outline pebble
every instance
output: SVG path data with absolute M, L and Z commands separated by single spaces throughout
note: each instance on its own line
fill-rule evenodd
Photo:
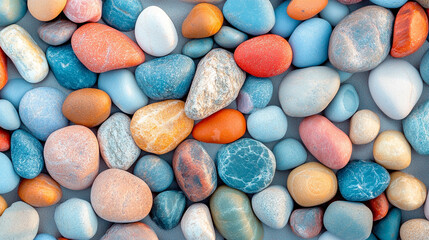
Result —
M 0 27 L 4 27 L 17 22 L 22 18 L 23 18 L 27 11 L 27 2 L 24 0 L 2 0 L 0 3 Z
M 178 42 L 178 37 L 175 26 L 169 16 L 160 8 L 156 6 L 149 6 L 142 11 L 139 16 L 136 23 L 135 28 L 135 36 L 139 46 L 147 53 L 154 56 L 159 57 L 167 55 L 173 51 L 176 47 Z
M 54 47 L 48 47 L 46 53 L 47 60 L 52 71 L 58 83 L 65 88 L 75 90 L 92 87 L 96 83 L 97 79 L 97 73 L 92 72 L 83 65 L 79 60 L 74 53 L 71 44 Z
M 7 203 L 4 198 L 0 195 L 0 216 L 2 215 L 5 210 L 6 210 L 8 206 Z
M 279 100 L 282 108 L 287 115 L 293 117 L 307 117 L 322 112 L 329 104 L 338 92 L 340 85 L 340 79 L 338 73 L 334 70 L 323 65 L 290 71 L 283 79 L 279 87 Z
M 7 100 L 3 99 L 0 99 L 0 114 L 3 118 L 0 118 L 0 127 L 6 130 L 12 131 L 17 129 L 21 126 L 21 122 L 17 111 L 13 105 L 12 104 L 12 103 Z
M 418 240 L 416 239 L 423 240 L 427 240 L 428 236 L 427 234 L 429 231 L 429 221 L 425 219 L 411 219 L 402 224 L 400 230 L 400 238 L 403 240 Z
M 54 21 L 43 24 L 39 27 L 38 32 L 39 37 L 46 43 L 52 46 L 57 46 L 65 43 L 70 40 L 73 34 L 76 30 L 77 28 L 77 24 L 65 19 L 59 19 Z
M 287 170 L 292 169 L 306 162 L 307 157 L 307 153 L 303 145 L 298 141 L 292 138 L 287 138 L 282 140 L 275 145 L 273 149 L 273 152 L 275 156 L 276 162 L 276 170 Z
M 419 68 L 420 74 L 423 81 L 427 84 L 429 84 L 429 50 L 427 51 L 426 51 L 421 60 Z M 0 97 L 1 95 L 1 90 L 0 92 Z
M 246 120 L 244 116 L 238 111 L 234 109 L 223 109 L 206 118 L 197 123 L 194 127 L 192 133 L 193 138 L 199 141 L 210 143 L 225 144 L 233 142 L 239 139 L 245 134 L 246 130 Z
M 62 106 L 62 112 L 67 119 L 76 124 L 81 125 L 88 127 L 94 127 L 99 125 L 105 121 L 109 117 L 111 110 L 111 100 L 108 94 L 101 90 L 93 88 L 85 88 L 83 89 L 77 90 L 69 94 L 65 100 Z
M 311 18 L 316 15 L 320 12 L 327 6 L 328 2 L 328 0 L 294 0 L 288 5 L 287 10 L 287 14 L 292 18 L 298 20 L 306 20 Z
M 268 34 L 253 38 L 242 43 L 237 47 L 234 53 L 234 58 L 239 67 L 248 73 L 256 77 L 270 77 L 282 74 L 288 69 L 292 61 L 292 49 L 288 42 L 283 38 L 277 35 L 272 34 Z
M 172 183 L 174 178 L 174 174 L 172 169 L 169 163 L 157 156 L 153 155 L 145 155 L 138 161 L 134 168 L 133 174 L 138 177 L 142 179 L 149 187 L 152 192 L 161 192 L 167 189 Z
M 387 169 L 392 170 L 401 170 L 406 168 L 410 165 L 412 157 L 411 156 L 411 146 L 410 146 L 402 132 L 393 130 L 388 130 L 381 133 L 377 138 L 374 143 L 373 150 L 373 155 L 376 162 L 381 165 Z
M 204 38 L 212 36 L 219 31 L 223 24 L 223 17 L 222 12 L 217 6 L 207 3 L 200 3 L 195 6 L 191 10 L 182 24 L 182 35 L 186 38 Z
M 7 57 L 6 55 L 0 47 L 0 90 L 7 84 L 8 80 L 7 59 Z
M 27 179 L 32 179 L 40 174 L 44 166 L 43 151 L 43 147 L 41 143 L 33 136 L 29 133 L 23 130 L 19 129 L 14 131 L 11 137 L 11 157 L 14 169 L 17 174 L 21 177 Z
M 253 112 L 259 109 L 265 108 L 271 100 L 273 93 L 273 84 L 269 78 L 259 78 L 251 76 L 248 76 L 245 81 L 243 86 L 240 91 L 236 100 L 237 105 L 237 109 L 244 114 L 248 114 Z
M 388 213 L 389 209 L 389 203 L 384 192 L 377 197 L 368 201 L 366 204 L 370 209 L 372 211 L 373 217 L 373 221 L 377 221 L 384 218 Z
M 287 181 L 287 188 L 290 194 L 297 204 L 304 207 L 313 207 L 328 202 L 334 197 L 337 192 L 337 179 L 334 172 L 321 164 L 316 162 L 308 162 L 292 170 L 288 176 Z
M 346 5 L 342 4 L 336 0 L 329 0 L 328 3 L 324 9 L 320 12 L 320 16 L 324 19 L 326 20 L 334 27 L 345 17 L 349 14 L 349 9 Z
M 218 48 L 210 51 L 199 63 L 186 100 L 185 108 L 185 112 L 188 117 L 195 120 L 201 120 L 224 108 L 236 99 L 241 88 L 245 80 L 246 74 L 237 65 L 234 60 L 234 55 L 228 51 Z
M 96 73 L 100 73 L 118 69 L 133 67 L 138 65 L 144 62 L 145 58 L 144 54 L 137 44 L 124 34 L 115 29 L 103 24 L 97 23 L 88 23 L 78 28 L 72 36 L 71 42 L 74 52 L 79 60 L 90 70 Z M 101 5 L 101 0 L 99 0 Z
M 407 1 L 408 0 L 369 0 L 373 3 L 386 8 L 398 8 L 404 5 Z
M 135 143 L 131 135 L 130 126 L 131 119 L 125 114 L 119 112 L 114 114 L 105 121 L 100 127 L 97 132 L 97 137 L 101 155 L 106 164 L 110 168 L 115 168 L 124 170 L 128 170 L 138 158 L 141 152 L 140 148 Z
M 184 237 L 188 240 L 215 240 L 216 237 L 214 228 L 209 208 L 205 204 L 199 203 L 195 203 L 187 208 L 182 218 L 181 223 L 181 227 Z
M 39 233 L 41 234 L 37 234 L 36 238 L 33 240 L 57 240 L 56 238 L 49 234 L 45 233 Z
M 110 222 L 121 223 L 135 222 L 141 220 L 148 215 L 152 207 L 152 194 L 149 188 L 145 182 L 139 178 L 123 170 L 117 169 L 109 169 L 100 173 L 95 180 L 91 189 L 91 204 L 98 216 L 105 220 Z
M 427 0 L 416 0 L 421 6 L 425 8 L 429 8 L 429 1 Z
M 10 133 L 8 131 L 1 128 L 0 129 L 0 152 L 4 152 L 9 150 L 10 148 Z
M 196 3 L 200 3 L 204 2 L 208 3 L 217 4 L 224 2 L 226 0 L 182 0 L 183 2 Z
M 19 104 L 22 98 L 25 94 L 28 91 L 32 89 L 32 85 L 28 82 L 21 78 L 12 78 L 14 79 L 9 79 L 7 83 L 0 91 L 0 98 L 3 99 L 10 101 L 16 109 L 19 109 Z
M 99 147 L 96 136 L 94 134 L 91 130 L 83 126 L 77 125 L 73 125 L 58 130 L 52 133 L 46 141 L 44 148 L 44 155 L 46 168 L 51 177 L 55 180 L 62 186 L 72 190 L 82 190 L 87 188 L 91 185 L 98 173 L 99 167 Z
M 318 240 L 343 240 L 339 238 L 331 233 L 327 231 L 324 232 L 324 233 L 319 236 Z M 372 239 L 366 239 L 369 240 L 374 240 Z
M 102 11 L 102 18 L 107 24 L 120 31 L 130 31 L 134 30 L 138 16 L 143 10 L 143 6 L 139 0 L 131 0 L 127 1 L 117 0 L 107 0 L 103 2 Z
M 320 18 L 313 18 L 303 22 L 299 24 L 293 32 L 289 39 L 289 42 L 293 52 L 292 64 L 299 68 L 303 68 L 313 66 L 317 66 L 325 62 L 328 58 L 328 51 L 329 39 L 331 35 L 332 28 L 328 21 Z
M 45 54 L 26 30 L 18 25 L 14 24 L 5 28 L 0 31 L 0 46 L 6 55 L 11 59 L 21 76 L 27 81 L 31 83 L 37 83 L 43 80 L 48 75 L 49 69 Z
M 322 229 L 323 223 L 323 210 L 319 207 L 315 207 L 317 208 L 297 209 L 293 211 L 290 218 L 290 222 L 291 228 L 294 234 L 301 238 L 311 238 L 315 237 L 319 234 Z
M 375 198 L 381 194 L 385 191 L 389 184 L 390 180 L 389 172 L 384 168 L 380 165 L 371 161 L 355 160 L 346 165 L 345 167 L 337 172 L 338 183 L 341 194 L 346 200 L 351 201 L 357 201 L 361 202 L 370 200 Z
M 26 92 L 22 98 L 19 105 L 19 115 L 23 124 L 29 129 L 33 136 L 45 142 L 49 135 L 55 131 L 68 125 L 68 119 L 62 114 L 61 108 L 66 98 L 65 94 L 56 88 L 48 87 L 38 87 Z M 45 97 L 49 95 L 49 98 Z
M 123 112 L 127 114 L 133 114 L 139 109 L 147 105 L 149 101 L 148 97 L 144 94 L 142 90 L 139 88 L 134 75 L 130 70 L 126 69 L 120 69 L 102 73 L 98 76 L 98 88 L 102 90 L 108 94 L 114 104 Z
M 249 115 L 247 119 L 247 124 L 249 133 L 253 138 L 262 142 L 271 142 L 276 141 L 282 139 L 285 135 L 287 131 L 288 124 L 286 116 L 280 107 L 272 105 L 261 109 L 256 111 Z
M 159 154 L 163 154 L 171 151 L 177 147 L 191 132 L 193 127 L 194 121 L 186 116 L 184 106 L 185 108 L 185 102 L 178 100 L 166 100 L 164 101 L 150 104 L 136 111 L 131 121 L 130 127 L 132 136 L 137 145 L 143 150 L 150 153 Z
M 429 101 L 427 101 L 417 107 L 402 121 L 402 125 L 404 134 L 408 141 L 416 152 L 421 155 L 429 155 L 429 136 L 425 132 L 429 127 L 429 123 L 426 119 L 426 117 L 429 113 Z
M 155 232 L 147 225 L 143 223 L 139 222 L 134 222 L 136 223 L 122 224 L 113 224 L 106 232 L 100 240 L 121 240 L 132 239 L 138 237 L 137 239 L 144 240 L 158 240 L 158 238 Z
M 11 240 L 15 239 L 24 240 L 33 240 L 36 236 L 38 231 L 39 225 L 39 215 L 35 209 L 29 205 L 21 201 L 16 201 L 18 202 L 13 203 L 10 207 L 6 209 L 0 219 L 0 239 Z
M 328 61 L 323 65 L 329 67 L 335 70 L 339 74 L 340 78 L 340 82 L 343 83 L 349 79 L 353 76 L 353 73 L 349 73 L 347 72 L 341 71 L 336 68 Z
M 61 14 L 67 2 L 67 0 L 27 0 L 28 9 L 32 16 L 38 20 L 41 21 L 48 21 L 52 20 Z
M 67 3 L 64 9 L 64 13 L 68 19 L 69 19 L 73 22 L 77 23 L 92 22 L 97 22 L 101 19 L 102 11 L 102 0 L 67 0 Z M 105 38 L 108 39 L 110 38 Z
M 274 185 L 269 187 L 254 195 L 251 200 L 252 207 L 253 211 L 257 217 L 262 222 L 268 226 L 274 229 L 282 229 L 288 223 L 289 217 L 293 209 L 294 205 L 293 201 L 291 197 L 286 188 L 280 185 Z
M 186 207 L 186 199 L 184 193 L 180 191 L 169 190 L 171 191 L 165 191 L 159 194 L 154 198 L 153 203 L 153 207 L 151 211 L 151 217 L 154 222 L 163 229 L 169 230 L 175 227 L 179 224 Z
M 390 10 L 377 6 L 365 6 L 353 12 L 339 22 L 334 29 L 331 36 L 329 46 L 329 60 L 335 67 L 342 71 L 350 72 L 350 73 L 367 71 L 375 68 L 388 56 L 390 49 L 390 38 L 391 40 L 394 17 Z M 363 34 L 354 34 L 358 32 Z
M 394 206 L 402 210 L 409 211 L 417 209 L 423 205 L 425 201 L 427 193 L 425 184 L 415 177 L 409 174 L 397 171 L 390 174 L 391 181 L 389 186 L 386 191 L 386 195 L 390 203 Z
M 136 69 L 135 74 L 138 85 L 149 98 L 155 100 L 179 99 L 184 97 L 189 90 L 196 69 L 194 61 L 190 58 L 181 54 L 173 54 L 164 57 L 158 58 L 142 64 Z
M 378 107 L 390 118 L 396 120 L 400 120 L 408 116 L 422 94 L 423 87 L 423 83 L 418 71 L 418 70 L 405 60 L 399 59 L 388 59 L 381 64 L 376 68 L 370 72 L 368 84 L 371 95 Z
M 218 188 L 212 196 L 210 200 L 210 208 L 214 223 L 217 229 L 224 238 L 229 239 L 245 239 L 262 240 L 264 233 L 263 225 L 261 223 L 254 214 L 252 210 L 251 204 L 246 194 L 240 191 L 223 185 Z
M 429 221 L 429 199 L 427 196 L 426 201 L 424 207 L 424 214 L 427 220 L 428 219 Z M 429 196 L 429 193 L 428 194 Z
M 32 179 L 23 179 L 20 184 L 18 190 L 18 194 L 21 200 L 34 207 L 46 207 L 54 205 L 60 201 L 62 197 L 62 191 L 60 185 L 47 174 L 42 173 L 36 177 Z
M 4 154 L 0 152 L 0 177 L 2 180 L 0 183 L 0 194 L 3 194 L 8 193 L 15 189 L 18 185 L 20 181 L 20 178 L 16 173 L 13 168 L 13 166 L 11 160 Z
M 306 118 L 300 123 L 299 132 L 301 138 L 308 151 L 318 160 L 326 166 L 332 169 L 341 169 L 349 162 L 352 152 L 352 144 L 347 135 L 326 118 L 320 115 L 314 115 Z
M 363 144 L 367 144 L 374 140 L 377 136 L 379 132 L 380 128 L 380 119 L 377 114 L 372 111 L 367 109 L 363 109 L 356 112 L 351 119 L 350 122 L 349 136 L 353 144 L 361 145 Z
M 291 1 L 292 0 L 287 0 L 280 4 L 275 10 L 275 23 L 272 29 L 271 28 L 271 33 L 278 35 L 285 38 L 290 37 L 290 36 L 296 28 L 301 22 L 301 21 L 294 19 L 289 16 L 287 12 L 287 8 Z
M 401 221 L 401 212 L 402 211 L 397 208 L 392 208 L 389 212 L 387 216 L 376 224 L 374 226 L 373 233 L 380 239 L 386 239 L 397 240 L 399 236 L 399 232 Z
M 349 84 L 343 84 L 339 89 L 336 95 L 324 112 L 325 116 L 330 120 L 334 122 L 341 122 L 345 121 L 351 117 L 357 110 L 359 106 L 359 96 L 356 90 L 353 85 Z
M 204 38 L 200 39 L 195 39 L 188 42 L 183 46 L 182 50 L 182 54 L 183 54 L 191 58 L 199 58 L 205 56 L 213 47 L 214 41 L 213 43 L 213 38 Z
M 248 35 L 234 28 L 227 26 L 222 26 L 220 30 L 214 35 L 214 41 L 220 46 L 224 48 L 230 49 L 234 49 L 239 45 L 245 41 L 248 40 Z
M 274 178 L 276 164 L 274 155 L 269 148 L 260 142 L 249 138 L 244 138 L 224 146 L 217 151 L 216 162 L 219 176 L 226 185 L 237 189 L 246 193 L 257 193 L 269 186 Z
M 81 199 L 75 198 L 71 198 L 57 206 L 55 210 L 54 217 L 55 223 L 58 229 L 62 236 L 69 238 L 76 239 L 90 239 L 97 233 L 98 223 L 97 216 L 91 206 L 89 202 Z

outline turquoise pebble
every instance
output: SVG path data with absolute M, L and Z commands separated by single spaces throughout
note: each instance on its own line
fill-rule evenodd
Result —
M 213 39 L 211 38 L 205 38 L 201 39 L 198 39 L 192 40 L 186 43 L 182 49 L 182 53 L 187 56 L 193 58 L 198 58 L 202 57 L 208 53 L 213 47 Z
M 347 6 L 343 4 L 342 4 L 336 0 L 329 0 L 327 6 L 320 12 L 320 16 L 324 19 L 328 21 L 332 26 L 336 26 L 343 18 L 349 14 L 349 10 Z
M 98 88 L 106 92 L 110 97 L 115 105 L 123 112 L 129 114 L 133 114 L 139 109 L 147 105 L 149 100 L 148 98 L 138 86 L 134 75 L 132 72 L 126 69 L 120 69 L 99 74 L 98 84 Z
M 28 179 L 32 179 L 39 175 L 44 167 L 43 148 L 42 144 L 34 137 L 29 133 L 23 130 L 19 129 L 14 131 L 11 137 L 11 155 L 13 166 L 15 171 L 20 177 Z
M 153 206 L 151 211 L 151 215 L 152 219 L 157 225 L 166 230 L 172 229 L 178 225 L 185 209 L 186 205 L 186 198 L 183 192 L 179 191 L 169 190 L 171 191 L 165 191 L 159 194 L 154 198 L 153 202 Z
M 388 213 L 387 216 L 382 219 L 374 226 L 374 230 L 373 231 L 376 236 L 381 240 L 397 240 L 399 236 L 399 231 L 401 223 L 401 210 L 397 208 L 391 208 Z
M 307 156 L 307 152 L 303 146 L 300 142 L 292 138 L 288 138 L 279 142 L 274 146 L 273 151 L 276 161 L 276 170 L 287 170 L 292 169 L 306 162 Z
M 248 76 L 243 86 L 240 91 L 236 100 L 237 102 L 237 106 L 238 110 L 244 114 L 248 114 L 253 112 L 258 109 L 266 107 L 270 101 L 272 97 L 273 91 L 273 84 L 269 78 L 259 78 L 252 76 Z
M 0 99 L 0 127 L 6 130 L 11 130 L 9 131 L 15 130 L 19 128 L 21 124 L 19 116 L 16 109 L 15 108 L 12 104 L 12 103 L 7 100 L 3 99 Z
M 286 133 L 288 124 L 286 116 L 281 108 L 277 106 L 270 106 L 263 108 L 251 113 L 247 120 L 247 127 L 250 134 L 253 138 L 262 142 L 269 142 L 276 141 L 284 137 Z
M 21 78 L 17 78 L 13 79 L 9 79 L 6 85 L 0 91 L 0 97 L 1 99 L 5 99 L 11 102 L 16 109 L 20 108 L 19 107 L 19 104 L 22 98 L 26 92 L 32 89 L 32 85 L 28 82 Z
M 387 8 L 399 8 L 407 2 L 407 0 L 369 0 L 373 3 L 380 6 Z
M 353 75 L 353 73 L 350 73 L 339 70 L 332 65 L 328 60 L 324 65 L 325 66 L 329 67 L 337 71 L 340 77 L 340 82 L 342 83 L 346 81 L 352 77 Z
M 271 33 L 279 35 L 285 38 L 290 37 L 290 36 L 295 29 L 301 22 L 302 21 L 296 20 L 288 16 L 287 12 L 287 8 L 291 0 L 287 0 L 278 6 L 275 10 L 275 24 L 273 28 L 271 29 Z
M 248 39 L 248 35 L 238 30 L 228 26 L 222 26 L 218 33 L 217 32 L 214 36 L 214 41 L 220 46 L 224 48 L 231 49 L 233 49 Z
M 102 18 L 107 24 L 120 31 L 130 31 L 134 29 L 136 24 L 137 19 L 140 14 L 143 10 L 143 7 L 140 0 L 129 0 L 125 1 L 121 0 L 105 0 L 102 6 Z
M 38 234 L 35 238 L 34 240 L 57 240 L 56 238 L 49 234 L 45 233 L 40 233 L 42 234 Z
M 71 44 L 56 47 L 52 46 L 48 47 L 46 53 L 46 57 L 50 67 L 60 85 L 68 89 L 76 90 L 79 89 L 92 87 L 95 83 L 97 79 L 97 74 L 92 72 L 83 65 L 76 56 L 73 51 Z
M 427 129 L 429 129 L 429 122 L 426 117 L 429 116 L 429 101 L 427 101 L 417 107 L 402 121 L 403 131 L 405 136 L 410 144 L 416 152 L 422 155 L 429 155 L 429 136 L 427 133 Z
M 4 27 L 11 24 L 18 22 L 21 18 L 23 18 L 27 11 L 27 7 L 26 0 L 0 0 L 0 27 Z
M 293 57 L 292 64 L 297 67 L 301 68 L 320 65 L 328 59 L 328 51 L 329 39 L 332 31 L 332 27 L 326 20 L 319 18 L 313 18 L 303 22 L 296 28 L 292 34 L 289 39 L 289 43 L 292 49 L 293 53 Z
M 429 49 L 424 55 L 421 60 L 420 67 L 420 74 L 422 78 L 426 84 L 429 84 Z
M 353 116 L 353 115 L 357 110 L 359 106 L 359 97 L 357 92 L 353 85 L 349 84 L 342 85 L 334 98 L 325 110 L 324 115 L 330 120 L 334 122 L 342 122 L 348 119 Z
M 136 163 L 133 174 L 140 178 L 148 185 L 152 192 L 161 192 L 167 189 L 172 183 L 174 178 L 174 174 L 172 169 L 169 163 L 157 156 L 153 155 L 145 155 Z
M 375 238 L 375 236 L 372 232 L 371 235 L 365 240 L 378 240 L 376 236 Z
M 9 192 L 13 190 L 18 186 L 20 179 L 20 178 L 16 173 L 13 168 L 12 162 L 10 160 L 6 155 L 0 152 L 0 180 L 1 178 L 0 185 L 0 194 L 4 194 Z

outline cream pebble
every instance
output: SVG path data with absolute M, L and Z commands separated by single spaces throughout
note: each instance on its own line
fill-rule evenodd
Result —
M 401 170 L 406 168 L 410 165 L 411 161 L 411 146 L 410 146 L 402 132 L 392 130 L 388 130 L 381 133 L 376 139 L 374 143 L 373 150 L 373 155 L 376 162 L 381 165 L 387 169 L 392 170 Z
M 362 144 L 367 144 L 374 140 L 378 134 L 380 129 L 380 120 L 377 114 L 369 110 L 365 109 L 359 111 L 355 113 L 351 119 L 350 124 L 350 130 L 349 135 L 351 140 L 353 144 L 361 145 Z
M 429 238 L 429 221 L 424 219 L 412 219 L 402 224 L 402 225 L 400 229 L 400 236 L 401 240 L 428 240 Z
M 391 173 L 391 181 L 386 191 L 386 195 L 390 203 L 395 206 L 403 210 L 409 211 L 417 209 L 422 206 L 425 201 L 427 192 L 426 187 L 423 182 L 413 176 L 409 174 L 398 171 Z
M 205 204 L 199 203 L 195 203 L 188 208 L 184 214 L 181 221 L 181 228 L 184 235 L 187 240 L 213 240 L 216 238 L 212 220 L 211 215 L 209 209 Z

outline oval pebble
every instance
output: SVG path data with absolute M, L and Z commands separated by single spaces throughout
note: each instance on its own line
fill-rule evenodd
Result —
M 10 135 L 9 131 L 5 130 L 1 128 L 0 129 L 0 152 L 4 152 L 9 150 L 10 148 Z
M 140 240 L 158 240 L 158 238 L 155 232 L 149 226 L 145 224 L 140 222 L 135 222 L 137 223 L 121 224 L 113 224 L 106 232 L 100 240 L 121 240 L 132 239 L 138 236 Z
M 381 133 L 376 139 L 373 146 L 373 155 L 376 162 L 381 165 L 387 169 L 392 170 L 401 170 L 406 168 L 410 165 L 412 157 L 411 156 L 411 147 L 402 133 L 402 132 L 392 130 L 388 130 Z
M 0 27 L 4 27 L 11 24 L 18 22 L 21 18 L 23 18 L 27 11 L 27 1 L 23 0 L 4 0 L 0 2 Z
M 351 117 L 357 110 L 359 106 L 359 96 L 354 86 L 350 84 L 343 84 L 339 89 L 336 95 L 325 110 L 324 115 L 330 120 L 334 122 L 341 122 L 345 121 Z
M 420 74 L 423 81 L 427 84 L 429 84 L 429 50 L 427 51 L 426 51 L 421 60 L 419 68 Z M 2 92 L 0 90 L 0 98 Z
M 23 179 L 20 184 L 18 190 L 18 194 L 20 199 L 34 207 L 46 207 L 51 206 L 57 203 L 61 200 L 62 196 L 62 191 L 60 185 L 47 174 L 42 173 L 36 177 L 32 179 Z
M 328 0 L 293 0 L 288 6 L 287 11 L 288 15 L 292 18 L 298 20 L 306 20 L 311 18 L 316 15 L 325 8 L 328 3 Z
M 169 230 L 175 227 L 179 224 L 186 207 L 186 198 L 182 191 L 177 191 L 171 190 L 169 191 L 165 191 L 159 194 L 154 198 L 153 203 L 153 207 L 150 214 L 153 221 L 159 226 L 163 229 Z
M 367 109 L 363 109 L 356 112 L 353 116 L 350 121 L 349 137 L 353 144 L 361 145 L 363 144 L 367 144 L 374 140 L 377 136 L 379 132 L 380 128 L 380 119 L 377 114 L 372 111 Z
M 29 133 L 23 130 L 19 129 L 14 131 L 11 137 L 11 157 L 14 169 L 17 174 L 21 177 L 27 179 L 32 179 L 40 174 L 44 166 L 43 151 L 43 147 L 41 143 L 33 136 Z
M 297 209 L 293 211 L 290 218 L 290 222 L 291 228 L 294 234 L 301 238 L 305 238 L 306 239 L 315 237 L 319 234 L 322 229 L 323 223 L 323 210 L 319 207 L 315 207 L 317 208 Z
M 276 141 L 282 139 L 285 135 L 287 131 L 288 124 L 286 116 L 280 107 L 272 105 L 258 110 L 249 115 L 247 119 L 247 126 L 249 133 L 253 138 L 262 142 L 271 142 Z
M 223 24 L 223 16 L 221 10 L 216 6 L 212 4 L 206 3 L 200 3 L 193 7 L 185 19 L 182 24 L 182 35 L 186 38 L 204 38 L 212 36 L 219 31 Z
M 102 13 L 102 0 L 67 0 L 67 3 L 63 11 L 67 18 L 76 23 L 93 22 L 97 22 L 100 20 Z
M 227 26 L 222 26 L 220 30 L 214 35 L 214 41 L 220 46 L 224 48 L 231 49 L 233 49 L 245 41 L 248 40 L 248 35 L 234 28 Z
M 373 221 L 377 221 L 384 218 L 388 213 L 389 209 L 389 203 L 384 192 L 382 194 L 375 198 L 368 201 L 366 205 L 369 207 L 373 214 Z
M 298 141 L 292 138 L 287 138 L 277 143 L 274 147 L 273 150 L 276 160 L 276 170 L 287 170 L 292 169 L 306 162 L 307 157 L 307 153 L 303 145 Z
M 201 38 L 203 39 L 198 39 L 192 40 L 188 42 L 183 46 L 182 50 L 182 54 L 192 58 L 198 58 L 202 57 L 208 53 L 213 47 L 213 39 L 211 38 Z
M 423 205 L 425 201 L 427 193 L 426 186 L 420 180 L 413 176 L 409 174 L 398 171 L 391 173 L 391 181 L 389 186 L 386 191 L 386 195 L 390 203 L 399 209 L 409 211 L 417 209 Z
M 183 234 L 187 240 L 215 240 L 216 237 L 214 228 L 209 208 L 205 204 L 199 203 L 195 203 L 187 208 L 182 218 L 181 223 L 181 227 Z
M 418 240 L 416 239 L 426 240 L 428 237 L 427 233 L 429 232 L 429 221 L 424 219 L 411 219 L 402 224 L 400 230 L 400 238 L 403 240 Z
M 285 38 L 290 37 L 290 36 L 296 28 L 301 22 L 301 21 L 291 18 L 287 13 L 287 8 L 291 1 L 287 0 L 280 4 L 275 10 L 275 23 L 272 29 L 271 28 L 271 33 L 278 35 Z
M 65 19 L 59 19 L 54 21 L 46 23 L 40 26 L 38 30 L 38 34 L 40 38 L 41 39 L 46 43 L 52 46 L 57 46 L 65 43 L 70 40 L 73 34 L 76 30 L 78 26 L 74 23 Z
M 37 234 L 39 227 L 39 214 L 34 208 L 27 204 L 21 201 L 16 201 L 18 202 L 13 203 L 10 207 L 5 210 L 0 219 L 0 239 L 14 239 L 31 240 L 35 238 Z
M 373 231 L 375 235 L 376 236 L 380 239 L 398 239 L 399 235 L 399 231 L 401 222 L 401 216 L 402 216 L 401 212 L 402 211 L 397 208 L 392 208 L 387 215 L 387 216 L 374 225 Z
M 19 104 L 22 98 L 25 94 L 28 91 L 32 89 L 32 85 L 28 82 L 21 78 L 15 78 L 13 79 L 9 79 L 7 83 L 0 91 L 0 98 L 3 99 L 10 101 L 17 110 L 19 109 Z
M 349 14 L 349 10 L 348 7 L 342 4 L 336 0 L 329 0 L 328 3 L 324 9 L 320 12 L 320 16 L 324 19 L 326 20 L 334 27 L 345 17 Z
M 19 116 L 17 111 L 13 105 L 12 104 L 12 103 L 7 100 L 3 99 L 0 99 L 0 114 L 3 118 L 0 118 L 0 127 L 6 130 L 12 131 L 18 129 L 21 125 L 20 117 Z
M 386 8 L 398 8 L 405 4 L 408 1 L 406 0 L 369 0 L 373 3 Z
M 402 122 L 403 132 L 408 141 L 413 148 L 418 154 L 425 155 L 429 155 L 429 136 L 425 132 L 429 127 L 429 121 L 426 120 L 426 117 L 429 113 L 429 100 L 420 105 L 415 108 Z
M 29 12 L 30 12 L 33 17 L 40 21 L 48 21 L 52 20 L 58 16 L 63 10 L 67 2 L 67 0 L 27 0 L 27 4 Z
M 169 163 L 157 156 L 153 155 L 146 155 L 140 159 L 137 163 L 134 168 L 134 175 L 142 179 L 148 185 L 152 192 L 161 192 L 167 189 L 172 183 L 174 178 L 174 174 L 172 169 Z
M 129 31 L 134 30 L 138 16 L 143 10 L 143 6 L 139 0 L 130 0 L 126 1 L 118 0 L 107 0 L 103 2 L 102 11 L 102 17 L 104 21 L 109 25 L 121 31 Z
M 11 160 L 4 154 L 0 152 L 0 177 L 2 180 L 0 183 L 0 194 L 4 194 L 10 192 L 15 189 L 18 185 L 20 181 L 20 178 L 16 173 L 13 168 L 13 166 Z
M 236 99 L 237 109 L 244 114 L 248 114 L 253 112 L 259 109 L 266 107 L 270 101 L 272 97 L 273 91 L 273 85 L 270 79 L 266 78 L 259 78 L 251 76 L 248 76 Z

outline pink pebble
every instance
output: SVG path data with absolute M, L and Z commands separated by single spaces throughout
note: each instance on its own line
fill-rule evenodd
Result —
M 291 228 L 295 235 L 302 238 L 306 239 L 316 237 L 320 232 L 322 228 L 323 218 L 323 210 L 318 207 L 314 208 L 302 209 L 297 209 L 293 211 L 290 218 L 290 222 Z
M 68 0 L 66 5 L 63 11 L 67 18 L 76 23 L 91 22 L 96 22 L 100 20 L 102 12 L 102 0 Z
M 38 31 L 39 36 L 42 40 L 48 44 L 53 46 L 57 46 L 62 44 L 70 40 L 74 32 L 77 28 L 76 24 L 70 21 L 63 19 L 59 19 L 57 20 L 52 22 L 46 23 L 41 26 Z
M 143 240 L 158 240 L 158 238 L 156 234 L 149 226 L 145 224 L 140 222 L 135 222 L 137 223 L 121 224 L 115 224 L 110 227 L 105 234 L 100 240 L 124 240 L 128 239 Z

